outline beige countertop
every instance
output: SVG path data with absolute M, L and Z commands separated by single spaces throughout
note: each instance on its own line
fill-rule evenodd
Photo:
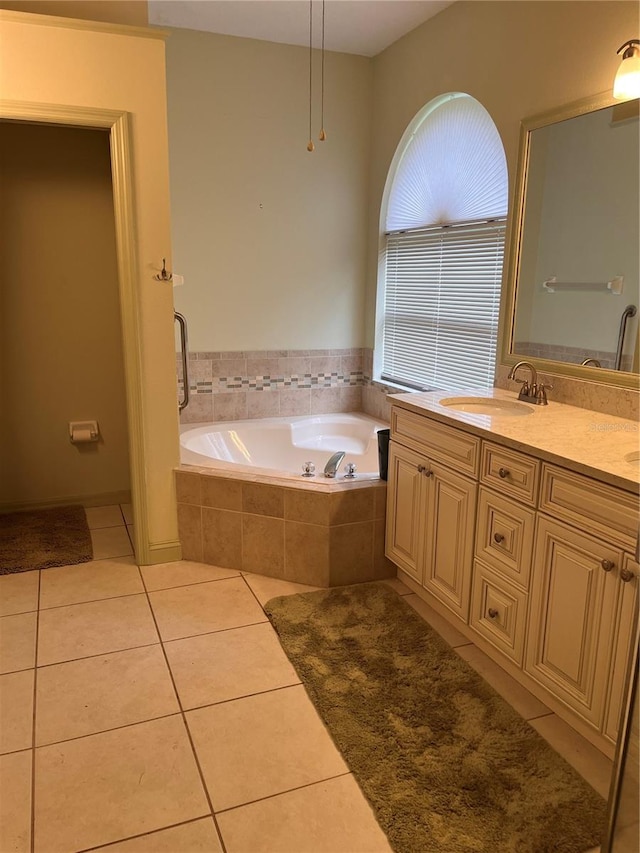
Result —
M 459 428 L 485 439 L 493 439 L 510 447 L 636 493 L 640 493 L 640 430 L 637 422 L 552 401 L 545 407 L 522 402 L 532 412 L 524 416 L 491 415 L 462 412 L 441 404 L 442 399 L 456 397 L 490 397 L 497 400 L 517 402 L 517 394 L 499 389 L 491 389 L 477 393 L 465 391 L 403 393 L 389 395 L 388 399 L 393 405 Z M 634 457 L 633 461 L 627 460 L 630 455 Z

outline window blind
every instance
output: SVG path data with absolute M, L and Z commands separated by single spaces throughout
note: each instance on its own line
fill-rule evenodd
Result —
M 386 253 L 382 379 L 411 387 L 447 389 L 478 389 L 493 386 L 506 219 L 502 217 L 486 221 L 412 229 L 389 233 L 386 242 Z

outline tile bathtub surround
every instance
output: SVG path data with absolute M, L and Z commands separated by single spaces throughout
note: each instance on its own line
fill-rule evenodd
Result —
M 318 350 L 285 350 L 222 352 L 191 352 L 189 358 L 190 403 L 181 414 L 181 423 L 237 420 L 241 419 L 354 411 L 362 411 L 363 350 L 359 348 Z M 178 395 L 183 396 L 183 382 L 181 359 L 177 356 Z
M 179 534 L 185 560 L 197 560 L 223 568 L 241 570 L 290 581 L 324 587 L 386 578 L 395 575 L 395 568 L 384 555 L 386 484 L 375 481 L 337 489 L 320 490 L 260 482 L 249 482 L 199 471 L 177 470 L 176 487 L 178 502 Z

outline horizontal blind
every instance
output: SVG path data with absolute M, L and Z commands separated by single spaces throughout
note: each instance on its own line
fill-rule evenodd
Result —
M 408 230 L 387 234 L 386 252 L 382 379 L 413 387 L 430 387 L 444 390 L 485 388 L 493 385 L 506 218 L 488 221 Z

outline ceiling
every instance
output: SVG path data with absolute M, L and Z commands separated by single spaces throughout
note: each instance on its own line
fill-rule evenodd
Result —
M 149 24 L 170 27 L 185 28 L 296 45 L 309 46 L 309 0 L 148 0 Z M 453 0 L 325 0 L 325 48 L 329 50 L 367 56 L 374 56 L 399 38 L 448 6 L 452 5 Z M 314 46 L 320 47 L 322 0 L 313 0 Z

